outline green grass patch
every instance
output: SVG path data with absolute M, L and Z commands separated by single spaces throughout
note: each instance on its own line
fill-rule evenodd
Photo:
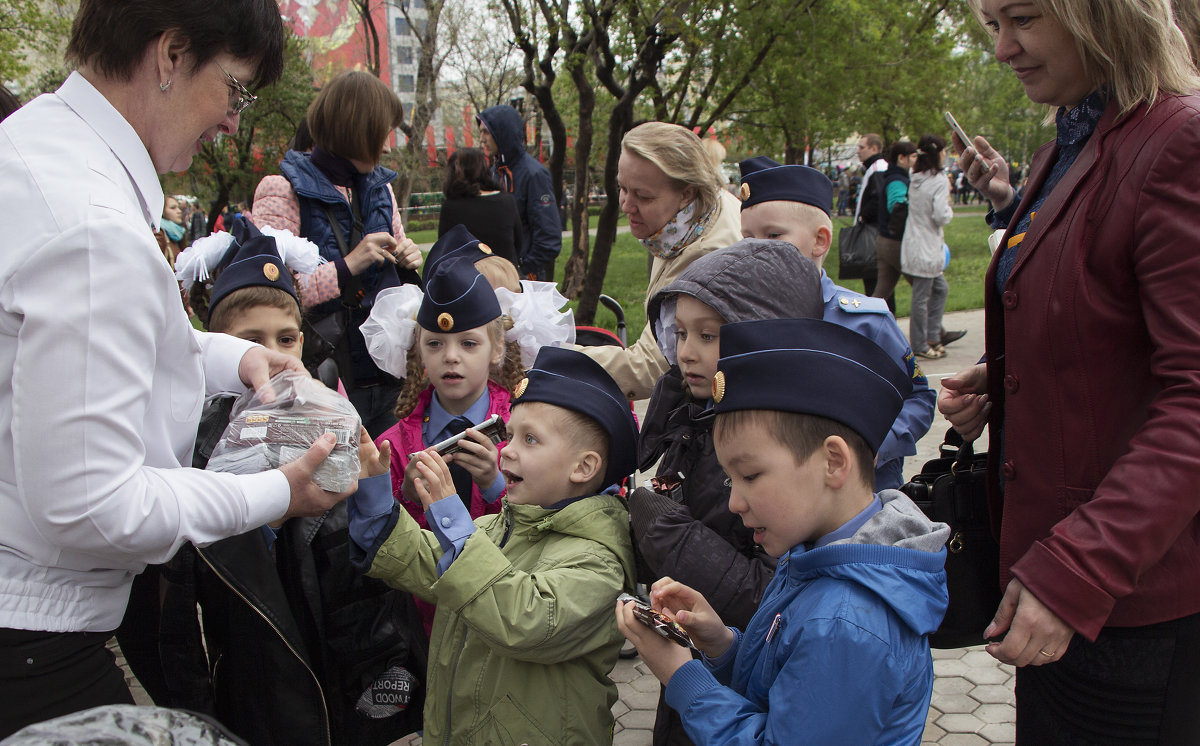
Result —
M 984 279 L 990 258 L 986 240 L 991 231 L 984 220 L 985 210 L 975 206 L 955 209 L 955 217 L 945 229 L 946 242 L 951 248 L 951 262 L 945 274 L 949 287 L 946 311 L 980 308 L 983 304 Z M 646 249 L 628 232 L 618 234 L 610 259 L 603 292 L 620 302 L 625 312 L 629 340 L 633 341 L 640 335 L 645 324 L 644 305 L 649 276 Z M 840 284 L 859 293 L 863 289 L 861 280 L 837 281 L 836 246 L 827 256 L 823 268 Z M 908 316 L 911 299 L 911 287 L 902 280 L 896 288 L 897 316 Z M 616 330 L 615 316 L 601 307 L 597 312 L 595 325 Z M 570 240 L 568 236 L 564 240 L 564 249 L 556 268 L 556 280 L 561 283 L 563 267 L 570 250 Z M 850 224 L 850 218 L 834 218 L 835 241 L 839 229 Z M 570 305 L 574 309 L 578 302 L 572 301 Z

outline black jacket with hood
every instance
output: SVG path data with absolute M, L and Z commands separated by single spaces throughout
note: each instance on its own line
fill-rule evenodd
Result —
M 549 170 L 527 153 L 524 146 L 524 123 L 517 109 L 507 105 L 497 105 L 489 108 L 477 115 L 496 142 L 499 152 L 493 163 L 493 173 L 500 184 L 515 196 L 522 223 L 522 245 L 517 247 L 518 269 L 522 277 L 538 271 L 555 260 L 562 248 L 562 225 Z

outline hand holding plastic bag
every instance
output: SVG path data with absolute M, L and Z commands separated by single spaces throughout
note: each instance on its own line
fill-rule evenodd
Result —
M 240 474 L 259 473 L 297 460 L 326 432 L 335 436 L 334 449 L 313 474 L 313 481 L 323 489 L 332 492 L 344 492 L 353 486 L 360 473 L 358 453 L 361 424 L 359 416 L 349 401 L 305 374 L 287 371 L 275 375 L 265 387 L 242 394 L 234 404 L 230 422 L 208 461 L 208 470 Z

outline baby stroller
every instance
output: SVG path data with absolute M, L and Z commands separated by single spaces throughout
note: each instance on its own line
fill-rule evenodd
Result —
M 576 343 L 582 346 L 607 346 L 616 345 L 622 347 L 627 347 L 627 337 L 625 315 L 619 302 L 607 295 L 601 294 L 598 299 L 601 306 L 609 310 L 616 318 L 616 332 L 602 327 L 580 325 L 576 325 Z

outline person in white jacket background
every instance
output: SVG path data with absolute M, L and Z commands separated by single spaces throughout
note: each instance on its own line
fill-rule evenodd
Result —
M 901 247 L 901 268 L 912 284 L 912 293 L 909 328 L 910 344 L 915 354 L 928 358 L 944 357 L 942 319 L 949 288 L 942 272 L 946 265 L 943 228 L 953 218 L 949 182 L 942 170 L 945 158 L 945 140 L 937 135 L 925 134 L 918 142 L 918 155 L 909 184 L 909 212 Z

